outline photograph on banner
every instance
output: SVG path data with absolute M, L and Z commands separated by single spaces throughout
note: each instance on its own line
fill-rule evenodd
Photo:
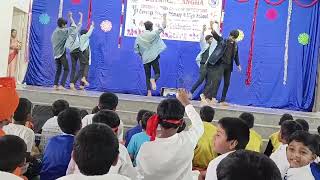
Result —
M 144 22 L 149 21 L 153 22 L 155 29 L 159 28 L 162 24 L 162 17 L 165 13 L 167 16 L 167 26 L 165 30 L 161 35 L 163 39 L 183 41 L 189 41 L 198 42 L 204 25 L 205 23 L 209 28 L 209 21 L 216 21 L 221 22 L 223 18 L 222 11 L 222 0 L 127 0 L 126 18 L 125 29 L 125 36 L 131 37 L 135 37 L 146 29 L 144 27 Z M 211 33 L 208 27 L 206 34 Z

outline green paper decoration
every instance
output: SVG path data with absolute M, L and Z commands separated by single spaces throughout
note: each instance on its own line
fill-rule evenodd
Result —
M 307 33 L 301 33 L 298 38 L 299 43 L 302 45 L 304 45 L 304 46 L 309 44 L 310 37 L 309 36 Z

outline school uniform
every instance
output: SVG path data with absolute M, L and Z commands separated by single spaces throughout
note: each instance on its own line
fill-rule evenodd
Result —
M 221 161 L 225 158 L 230 154 L 236 151 L 232 151 L 227 153 L 226 153 L 219 156 L 210 162 L 208 167 L 207 170 L 206 176 L 205 180 L 215 180 L 219 179 L 217 177 L 217 168 Z
M 3 180 L 24 180 L 22 178 L 15 175 L 14 174 L 0 171 L 0 179 Z
M 27 127 L 26 127 L 23 125 L 15 124 L 11 123 L 3 127 L 3 131 L 4 131 L 6 135 L 14 135 L 20 137 L 22 139 L 23 139 L 27 146 L 27 152 L 31 152 L 33 146 L 35 142 L 35 135 L 33 131 Z
M 257 132 L 252 129 L 250 129 L 250 138 L 248 143 L 246 147 L 246 150 L 249 150 L 257 152 L 261 152 L 262 142 L 263 144 L 261 135 L 257 133 Z
M 49 139 L 55 136 L 63 134 L 63 133 L 58 124 L 58 118 L 59 117 L 55 116 L 46 121 L 46 122 L 42 128 L 41 139 L 41 145 L 45 147 Z
M 87 176 L 80 174 L 70 174 L 72 175 L 68 175 L 58 179 L 59 180 L 131 180 L 131 179 L 121 175 L 115 174 L 109 174 L 93 176 Z
M 170 137 L 166 138 L 157 138 L 153 141 L 144 143 L 141 147 L 136 160 L 137 164 L 137 168 L 140 176 L 145 180 L 193 180 L 192 164 L 193 154 L 198 141 L 202 135 L 204 131 L 203 123 L 199 115 L 191 104 L 185 107 L 186 113 L 192 123 L 192 125 L 190 129 L 174 135 Z
M 315 180 L 315 179 L 312 173 L 310 166 L 310 164 L 307 164 L 309 165 L 303 167 L 297 168 L 289 168 L 284 177 L 284 180 Z
M 283 144 L 273 153 L 272 153 L 270 157 L 275 163 L 279 169 L 281 174 L 281 176 L 283 179 L 286 173 L 290 167 L 289 161 L 288 161 L 286 152 L 287 150 L 287 144 Z
M 129 144 L 127 148 L 128 149 L 128 153 L 134 157 L 133 165 L 136 166 L 136 158 L 141 147 L 145 142 L 149 142 L 150 140 L 150 136 L 147 135 L 146 132 L 140 132 L 142 133 L 135 134 L 131 139 Z

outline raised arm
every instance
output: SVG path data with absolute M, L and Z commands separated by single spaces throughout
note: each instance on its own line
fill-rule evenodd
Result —
M 238 68 L 238 71 L 241 72 L 242 70 L 242 68 L 240 64 L 238 52 L 238 47 L 236 43 L 235 44 L 235 53 L 234 51 L 235 54 L 234 59 L 236 64 Z
M 77 28 L 78 33 L 81 29 L 83 20 L 83 13 L 81 12 L 79 12 L 80 17 L 77 27 Z
M 75 21 L 74 21 L 72 12 L 69 12 L 68 15 L 68 17 L 71 23 L 71 26 L 75 26 Z
M 161 26 L 156 32 L 156 35 L 160 35 L 164 30 L 167 26 L 167 16 L 165 13 L 163 16 L 162 28 Z
M 207 44 L 205 39 L 204 34 L 206 30 L 206 25 L 203 25 L 202 34 L 201 32 L 200 41 L 200 46 L 201 50 L 204 50 L 206 48 Z
M 223 39 L 215 30 L 215 29 L 214 25 L 218 25 L 218 23 L 216 20 L 215 22 L 211 21 L 210 23 L 210 27 L 212 31 L 213 32 L 211 32 L 214 39 L 218 42 L 222 41 Z

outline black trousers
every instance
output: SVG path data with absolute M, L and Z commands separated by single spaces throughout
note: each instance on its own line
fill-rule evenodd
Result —
M 224 102 L 226 98 L 227 92 L 230 84 L 230 80 L 232 71 L 232 69 L 231 65 L 227 64 L 219 63 L 213 66 L 209 65 L 207 67 L 207 83 L 204 92 L 205 97 L 209 99 L 215 98 L 217 97 L 217 93 L 221 82 L 222 76 L 224 79 L 224 83 L 222 95 L 221 102 Z
M 60 78 L 62 71 L 62 66 L 64 70 L 62 78 L 60 85 L 64 87 L 66 82 L 67 77 L 69 73 L 69 66 L 66 55 L 66 51 L 60 58 L 56 59 L 55 58 L 56 66 L 56 71 L 54 85 L 57 85 L 58 87 Z
M 90 50 L 88 47 L 86 50 L 82 52 L 82 56 L 83 60 L 82 58 L 80 65 L 80 69 L 79 78 L 83 78 L 83 77 L 87 78 L 89 69 L 89 62 L 90 54 Z M 80 82 L 80 85 L 84 86 L 84 83 L 82 82 Z
M 84 65 L 81 65 L 83 60 L 82 53 L 79 48 L 78 48 L 74 50 L 70 53 L 71 57 L 72 66 L 70 78 L 70 82 L 72 83 L 76 83 L 79 79 L 81 75 L 84 70 Z M 80 70 L 77 72 L 76 73 L 78 59 L 80 62 Z
M 191 91 L 192 95 L 196 90 L 206 79 L 207 73 L 207 69 L 205 64 L 201 64 L 200 67 L 199 72 L 200 70 L 199 74 L 199 78 L 198 79 L 192 87 Z
M 147 89 L 150 90 L 151 90 L 151 81 L 150 83 L 151 75 L 151 67 L 153 68 L 155 76 L 154 77 L 155 81 L 157 81 L 160 77 L 160 66 L 159 64 L 160 54 L 155 60 L 149 63 L 145 64 L 144 63 L 144 68 L 145 72 L 146 80 Z

